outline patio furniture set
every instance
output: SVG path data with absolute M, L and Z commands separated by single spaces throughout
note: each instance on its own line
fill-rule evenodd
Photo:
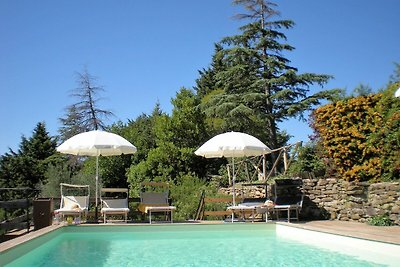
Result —
M 237 205 L 227 207 L 227 210 L 231 211 L 231 221 L 234 222 L 234 217 L 235 213 L 241 214 L 242 219 L 245 219 L 246 214 L 251 213 L 250 217 L 253 223 L 256 214 L 262 214 L 265 218 L 265 222 L 268 222 L 269 215 L 273 213 L 276 215 L 277 220 L 279 220 L 279 216 L 281 212 L 286 212 L 287 216 L 287 220 L 289 223 L 291 219 L 299 220 L 299 213 L 302 207 L 303 201 L 303 195 L 298 197 L 277 197 L 274 202 L 270 200 L 263 202 L 246 201 L 246 199 L 241 203 Z M 294 214 L 294 216 L 291 215 Z
M 171 223 L 173 222 L 173 212 L 177 207 L 169 205 L 169 191 L 167 183 L 146 182 L 141 184 L 140 203 L 138 209 L 142 214 L 148 214 L 150 225 L 152 222 L 152 216 L 155 213 L 164 213 Z M 54 211 L 55 214 L 59 216 L 62 221 L 64 221 L 66 217 L 74 218 L 74 221 L 80 222 L 83 216 L 87 216 L 89 208 L 89 185 L 74 185 L 61 183 L 61 197 L 60 208 Z M 129 214 L 128 199 L 128 188 L 101 188 L 101 213 L 103 218 L 103 222 L 107 224 L 107 215 L 122 215 L 124 219 L 123 221 L 127 223 L 128 212 Z M 82 191 L 77 195 L 66 194 L 66 188 L 79 189 L 75 191 Z M 143 191 L 145 187 L 158 187 L 162 189 L 158 191 Z M 111 194 L 113 193 L 120 195 L 119 197 L 106 196 Z

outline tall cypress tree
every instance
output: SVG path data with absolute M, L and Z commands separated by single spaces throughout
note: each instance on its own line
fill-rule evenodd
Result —
M 262 0 L 234 0 L 233 4 L 242 5 L 249 13 L 236 15 L 240 19 L 251 19 L 250 23 L 240 27 L 241 34 L 224 38 L 217 44 L 215 54 L 210 68 L 201 72 L 200 77 L 197 81 L 197 92 L 204 97 L 216 90 L 220 90 L 220 93 L 215 94 L 206 102 L 205 111 L 210 116 L 219 116 L 231 121 L 233 130 L 242 130 L 247 128 L 251 132 L 262 127 L 269 146 L 276 149 L 279 145 L 278 140 L 278 130 L 277 123 L 292 117 L 302 118 L 303 112 L 319 104 L 322 99 L 332 99 L 336 94 L 338 90 L 322 91 L 312 95 L 308 95 L 311 86 L 315 84 L 323 86 L 332 76 L 310 73 L 299 74 L 297 68 L 290 65 L 290 61 L 284 55 L 295 48 L 286 43 L 286 37 L 282 30 L 294 27 L 294 22 L 290 20 L 272 20 L 279 12 L 275 10 L 276 4 Z

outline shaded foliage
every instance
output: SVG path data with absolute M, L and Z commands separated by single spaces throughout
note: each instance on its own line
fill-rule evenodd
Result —
M 47 169 L 45 175 L 48 181 L 45 185 L 41 186 L 41 197 L 60 197 L 61 194 L 60 189 L 60 183 L 64 183 L 82 185 L 89 185 L 90 191 L 90 196 L 95 196 L 95 189 L 96 187 L 95 182 L 95 178 L 93 174 L 85 174 L 82 172 L 78 172 L 70 169 L 69 164 L 65 163 L 60 163 L 56 165 L 50 165 Z
M 177 212 L 176 220 L 181 220 L 194 219 L 202 190 L 206 190 L 207 187 L 205 182 L 197 177 L 189 174 L 185 174 L 180 177 L 178 182 L 172 185 L 171 190 L 170 196 L 173 202 L 177 207 L 178 212 Z
M 329 166 L 329 161 L 323 154 L 321 149 L 316 142 L 311 142 L 313 143 L 308 143 L 300 148 L 298 155 L 294 161 L 289 167 L 288 172 L 289 175 L 302 177 L 304 173 L 305 174 L 311 174 L 317 177 L 325 175 L 328 170 Z

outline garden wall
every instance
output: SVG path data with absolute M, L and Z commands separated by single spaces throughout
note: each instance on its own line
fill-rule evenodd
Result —
M 393 223 L 400 225 L 400 182 L 390 182 L 370 184 L 363 182 L 347 182 L 340 179 L 332 178 L 327 179 L 303 179 L 304 202 L 301 214 L 302 219 L 308 220 L 317 219 L 329 219 L 336 220 L 365 222 L 370 218 L 374 216 L 387 214 Z M 265 197 L 265 187 L 255 186 L 241 188 L 238 184 L 236 194 L 256 198 Z M 270 198 L 274 198 L 274 186 L 267 188 L 267 193 Z M 228 194 L 232 194 L 231 188 L 221 189 L 221 193 Z
M 376 215 L 382 215 L 387 214 L 395 224 L 400 225 L 400 186 L 399 182 L 390 182 L 370 184 L 363 182 L 348 182 L 333 178 L 329 179 L 307 179 L 303 180 L 303 188 L 306 199 L 305 200 L 303 214 L 305 218 L 324 218 L 348 221 L 355 221 L 364 222 L 368 219 Z

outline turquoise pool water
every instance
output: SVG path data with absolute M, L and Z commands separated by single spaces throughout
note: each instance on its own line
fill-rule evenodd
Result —
M 26 253 L 4 266 L 149 266 L 295 266 L 384 266 L 354 257 L 329 251 L 318 247 L 306 245 L 280 237 L 276 233 L 274 224 L 225 224 L 223 225 L 163 225 L 141 226 L 94 226 L 64 227 L 37 240 L 29 242 L 16 249 L 14 254 Z M 4 261 L 10 256 L 2 255 Z

